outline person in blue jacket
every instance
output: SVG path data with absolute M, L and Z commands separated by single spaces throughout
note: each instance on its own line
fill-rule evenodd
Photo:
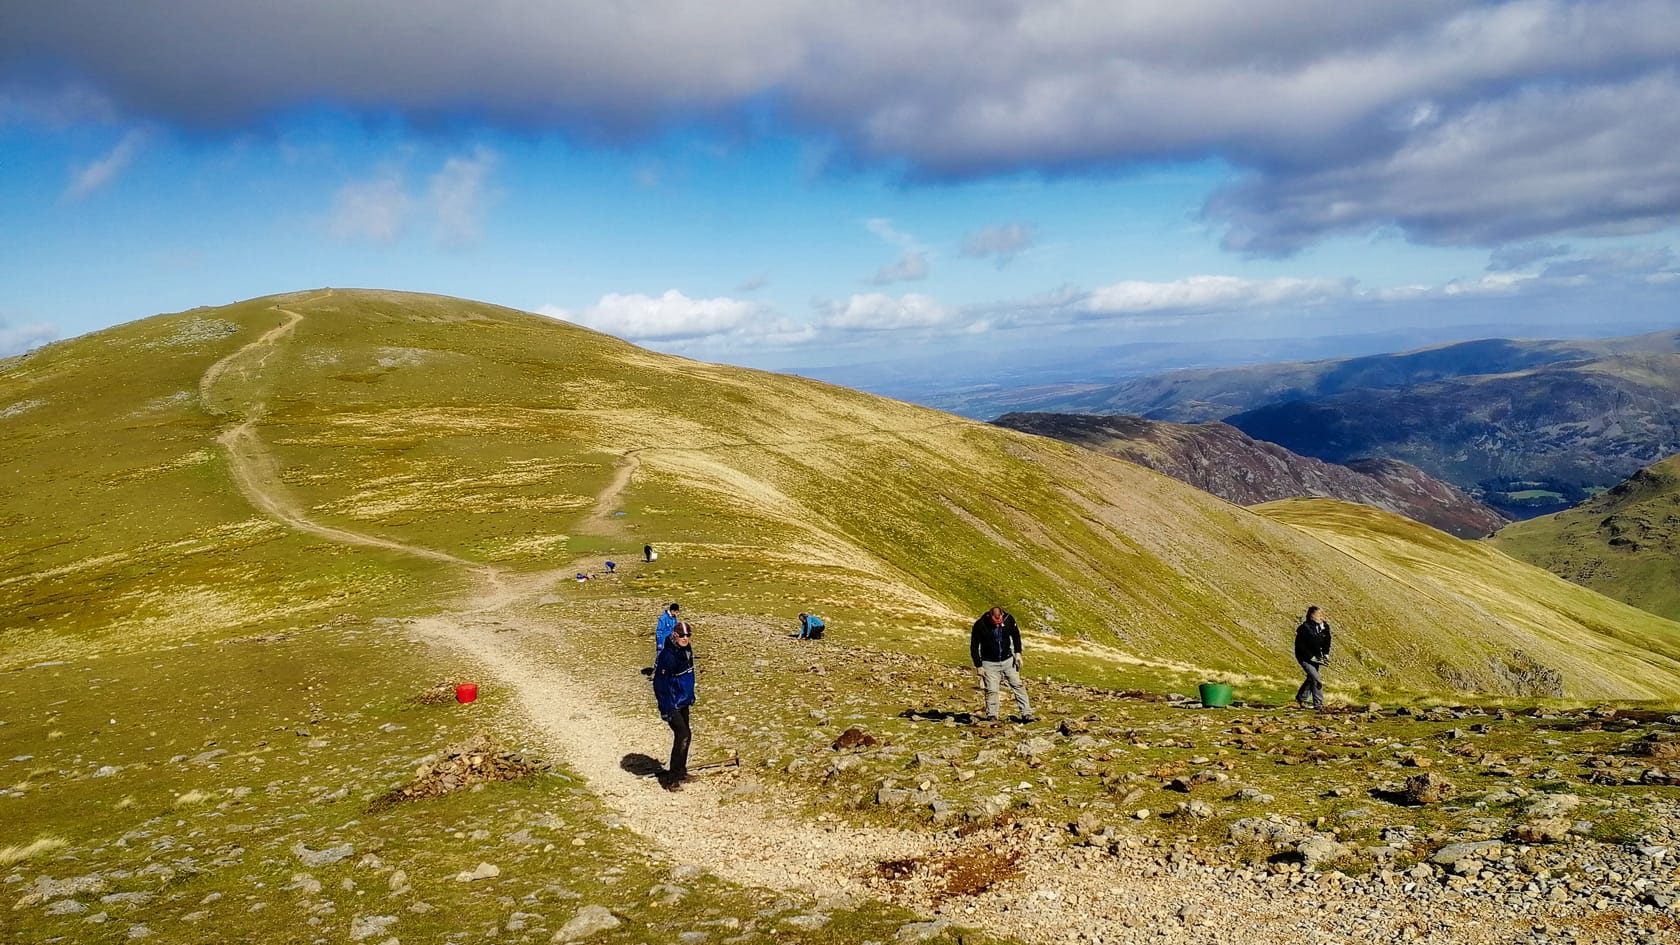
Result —
M 812 640 L 821 639 L 825 630 L 825 623 L 821 618 L 813 614 L 799 613 L 800 628 L 797 635 L 800 640 Z
M 670 761 L 660 783 L 668 790 L 681 790 L 681 785 L 690 779 L 687 769 L 687 763 L 692 734 L 690 724 L 690 708 L 695 702 L 694 658 L 691 646 L 689 624 L 678 621 L 656 659 L 652 683 L 661 717 L 672 728 L 673 738 Z
M 680 607 L 678 603 L 672 601 L 658 617 L 655 630 L 656 644 L 656 656 L 663 648 L 667 638 L 679 621 L 678 614 Z

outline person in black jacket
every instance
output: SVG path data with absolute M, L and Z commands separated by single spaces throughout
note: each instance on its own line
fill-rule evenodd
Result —
M 1306 612 L 1304 621 L 1297 628 L 1294 646 L 1295 656 L 1305 675 L 1305 679 L 1296 695 L 1296 701 L 1302 708 L 1306 708 L 1310 697 L 1313 708 L 1322 709 L 1324 705 L 1324 692 L 1320 674 L 1322 667 L 1328 663 L 1332 637 L 1330 627 L 1319 606 L 1310 606 Z
M 678 622 L 659 651 L 653 676 L 653 688 L 661 718 L 672 728 L 673 740 L 669 765 L 660 779 L 662 785 L 672 791 L 681 790 L 681 785 L 691 779 L 686 768 L 691 743 L 690 708 L 695 702 L 694 659 L 690 643 L 691 630 L 686 622 Z
M 988 721 L 997 720 L 1000 700 L 1000 679 L 1008 682 L 1019 710 L 1019 718 L 1022 723 L 1034 722 L 1030 701 L 1019 673 L 1022 665 L 1022 641 L 1015 619 L 1001 608 L 995 606 L 975 620 L 971 633 L 971 658 L 985 693 L 985 714 Z

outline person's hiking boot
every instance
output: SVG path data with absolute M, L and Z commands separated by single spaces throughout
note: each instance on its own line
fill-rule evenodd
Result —
M 1023 725 L 1036 723 L 1038 721 L 1036 717 L 1031 715 L 1027 715 L 1019 717 L 1018 722 Z
M 656 777 L 661 787 L 668 791 L 673 792 L 681 791 L 684 783 L 692 778 L 685 773 L 680 775 L 669 771 L 662 771 Z

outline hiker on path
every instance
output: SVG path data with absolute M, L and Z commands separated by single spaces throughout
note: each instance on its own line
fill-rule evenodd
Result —
M 668 790 L 681 790 L 681 785 L 690 779 L 687 766 L 692 734 L 690 724 L 690 708 L 695 702 L 694 660 L 690 640 L 691 631 L 688 623 L 678 621 L 656 659 L 652 683 L 660 714 L 674 734 L 669 764 L 661 777 L 661 784 Z
M 971 659 L 985 691 L 985 716 L 988 721 L 997 721 L 1000 698 L 1000 679 L 1009 684 L 1019 711 L 1019 719 L 1023 724 L 1035 721 L 1026 689 L 1019 674 L 1022 664 L 1022 640 L 1014 617 L 995 605 L 974 622 L 971 634 Z
M 1308 608 L 1303 621 L 1297 628 L 1294 646 L 1295 656 L 1306 677 L 1296 695 L 1298 706 L 1307 708 L 1309 697 L 1314 708 L 1321 710 L 1324 706 L 1324 694 L 1321 676 L 1321 668 L 1328 663 L 1332 639 L 1331 630 L 1321 608 L 1315 605 Z
M 654 560 L 654 553 L 651 544 L 644 544 L 644 559 L 646 562 L 650 562 Z
M 680 621 L 678 615 L 681 606 L 676 602 L 671 602 L 661 613 L 657 621 L 655 633 L 656 641 L 656 657 L 662 650 L 668 637 Z
M 814 640 L 822 638 L 825 628 L 825 622 L 819 617 L 813 614 L 799 613 L 799 620 L 800 628 L 797 635 L 800 640 Z

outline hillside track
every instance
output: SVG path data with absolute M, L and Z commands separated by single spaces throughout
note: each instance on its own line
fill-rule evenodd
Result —
M 294 530 L 338 543 L 411 555 L 463 569 L 476 578 L 474 589 L 441 612 L 408 620 L 408 631 L 478 669 L 512 694 L 525 731 L 586 779 L 590 788 L 673 863 L 702 866 L 728 881 L 780 890 L 799 890 L 816 898 L 819 908 L 842 908 L 863 899 L 885 900 L 925 914 L 934 910 L 930 899 L 879 881 L 878 863 L 996 847 L 1014 851 L 1018 876 L 971 896 L 948 900 L 937 911 L 956 922 L 1024 942 L 1197 943 L 1240 941 L 1257 945 L 1412 940 L 1399 931 L 1423 928 L 1449 914 L 1458 925 L 1452 941 L 1472 945 L 1531 941 L 1523 930 L 1478 922 L 1473 900 L 1449 907 L 1398 896 L 1338 905 L 1338 915 L 1356 908 L 1393 932 L 1376 939 L 1328 929 L 1324 906 L 1295 890 L 1282 895 L 1258 883 L 1240 882 L 1205 869 L 1149 870 L 1154 853 L 1112 856 L 1092 848 L 1071 850 L 1062 843 L 1063 824 L 1033 821 L 982 828 L 965 835 L 802 821 L 786 812 L 798 804 L 742 788 L 753 782 L 745 770 L 736 780 L 702 778 L 675 795 L 628 769 L 628 754 L 662 755 L 671 735 L 652 710 L 645 680 L 631 669 L 616 675 L 593 663 L 592 635 L 600 632 L 584 603 L 557 601 L 552 591 L 577 565 L 541 572 L 516 572 L 433 549 L 316 522 L 283 486 L 277 462 L 258 434 L 261 404 L 253 404 L 243 419 L 217 436 L 235 482 L 255 509 Z M 304 315 L 275 306 L 289 320 L 208 369 L 199 384 L 208 404 L 222 380 L 234 369 L 250 380 Z M 629 457 L 593 506 L 610 512 L 638 466 Z M 695 761 L 717 749 L 702 730 Z

